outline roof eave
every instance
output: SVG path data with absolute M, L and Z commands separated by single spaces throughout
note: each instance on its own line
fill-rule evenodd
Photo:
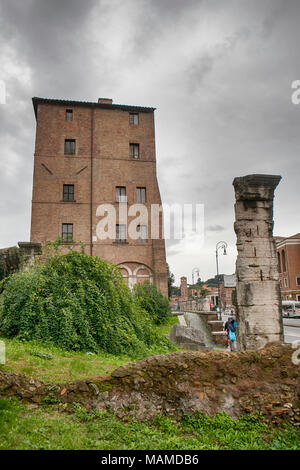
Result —
M 93 107 L 105 109 L 120 110 L 137 112 L 152 113 L 157 109 L 153 107 L 145 107 L 129 105 L 110 104 L 106 103 L 89 102 L 70 100 L 64 100 L 47 98 L 33 97 L 32 99 L 35 115 L 37 118 L 37 109 L 39 104 L 53 104 L 63 106 L 74 106 Z

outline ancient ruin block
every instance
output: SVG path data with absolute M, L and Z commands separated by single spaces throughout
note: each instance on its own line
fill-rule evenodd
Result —
M 35 242 L 18 242 L 19 247 L 20 251 L 20 256 L 22 260 L 23 269 L 28 270 L 33 264 L 36 256 L 41 255 L 42 250 L 41 245 L 41 243 Z
M 283 331 L 281 309 L 281 298 L 279 282 L 278 265 L 276 247 L 273 237 L 273 205 L 274 191 L 282 176 L 268 175 L 249 175 L 233 179 L 233 184 L 236 198 L 235 213 L 236 220 L 234 226 L 237 237 L 237 245 L 238 255 L 236 263 L 237 287 L 237 301 L 238 345 L 240 350 L 263 348 L 268 342 L 283 341 Z

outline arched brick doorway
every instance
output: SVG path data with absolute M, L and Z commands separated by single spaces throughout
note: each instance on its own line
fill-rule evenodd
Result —
M 153 283 L 153 275 L 152 271 L 149 267 L 145 265 L 140 263 L 130 262 L 126 262 L 118 265 L 121 271 L 123 277 L 126 283 L 131 290 L 136 283 L 141 284 L 146 281 Z

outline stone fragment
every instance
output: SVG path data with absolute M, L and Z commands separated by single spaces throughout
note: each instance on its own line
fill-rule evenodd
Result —
M 205 344 L 203 334 L 201 330 L 186 327 L 186 326 L 175 324 L 172 329 L 169 336 L 171 341 L 178 345 L 187 349 L 200 349 L 205 347 Z

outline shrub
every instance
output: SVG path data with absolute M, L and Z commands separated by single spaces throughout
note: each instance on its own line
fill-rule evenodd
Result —
M 155 284 L 152 284 L 148 281 L 146 281 L 142 284 L 136 284 L 133 290 L 135 299 L 142 309 L 146 310 L 152 319 L 154 323 L 159 324 L 164 323 L 171 312 L 171 308 L 168 300 L 157 288 Z
M 35 340 L 50 342 L 63 349 L 80 350 L 97 352 L 101 350 L 115 354 L 125 353 L 132 355 L 145 353 L 148 347 L 168 342 L 165 338 L 161 337 L 155 332 L 148 315 L 134 299 L 130 291 L 125 284 L 118 267 L 97 258 L 73 251 L 66 254 L 57 254 L 27 271 L 17 273 L 2 281 L 4 290 L 1 296 L 0 309 L 0 333 L 9 338 L 15 337 L 25 340 Z
M 4 251 L 0 252 L 0 280 L 1 280 L 7 276 L 16 272 L 20 269 L 21 262 L 19 249 L 16 247 L 11 247 Z

